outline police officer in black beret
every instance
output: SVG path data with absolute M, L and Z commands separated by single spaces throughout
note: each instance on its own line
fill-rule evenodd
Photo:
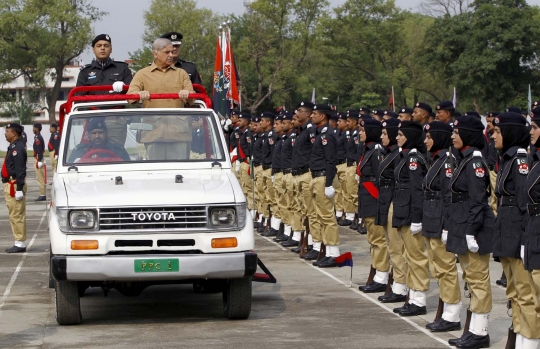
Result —
M 399 116 L 399 114 L 393 111 L 387 110 L 384 112 L 383 120 L 387 120 L 393 118 L 397 119 Z
M 115 61 L 110 58 L 112 51 L 111 37 L 107 34 L 101 34 L 92 39 L 92 46 L 95 58 L 91 63 L 84 66 L 79 73 L 76 86 L 88 86 L 113 85 L 113 91 L 119 93 L 127 93 L 123 89 L 124 84 L 129 85 L 132 80 L 132 73 L 126 62 Z M 105 94 L 109 94 L 109 91 L 91 91 L 84 93 L 94 95 Z
M 436 119 L 439 121 L 447 123 L 451 123 L 453 119 L 453 115 L 455 110 L 455 108 L 452 101 L 446 100 L 442 100 L 436 107 Z
M 23 131 L 22 126 L 16 123 L 11 123 L 6 125 L 5 134 L 6 139 L 9 143 L 6 155 L 1 171 L 1 177 L 3 185 L 5 199 L 8 210 L 9 219 L 12 231 L 15 241 L 14 246 L 5 250 L 8 253 L 20 253 L 26 251 L 26 205 L 25 196 L 27 188 L 26 183 L 26 169 L 27 155 L 24 143 L 21 137 Z
M 414 111 L 412 108 L 405 107 L 400 109 L 398 115 L 399 120 L 404 121 L 412 121 L 412 115 Z
M 347 127 L 348 129 L 346 134 L 347 138 L 345 145 L 346 160 L 347 168 L 345 172 L 345 177 L 346 185 L 343 189 L 344 201 L 344 208 L 345 218 L 339 222 L 339 226 L 351 226 L 351 229 L 358 229 L 358 219 L 357 215 L 358 199 L 357 189 L 358 185 L 355 179 L 356 171 L 356 165 L 359 158 L 358 152 L 360 143 L 360 138 L 358 128 L 359 113 L 355 111 L 351 110 L 347 112 Z M 356 228 L 352 228 L 353 224 Z
M 413 117 L 413 121 L 414 121 L 423 125 L 427 124 L 429 120 L 432 110 L 431 106 L 428 104 L 423 102 L 419 102 L 415 104 L 415 107 L 412 115 Z
M 179 58 L 183 36 L 181 33 L 175 32 L 169 32 L 162 35 L 161 38 L 165 38 L 171 41 L 173 46 L 173 54 L 175 58 L 175 62 L 174 65 L 186 71 L 186 72 L 190 77 L 191 82 L 194 84 L 202 84 L 202 80 L 200 75 L 194 63 L 180 59 Z

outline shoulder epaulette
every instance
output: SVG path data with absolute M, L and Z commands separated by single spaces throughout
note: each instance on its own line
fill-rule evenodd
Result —
M 473 157 L 482 157 L 482 155 L 481 151 L 474 151 L 473 153 Z
M 91 64 L 88 64 L 84 65 L 84 66 L 80 68 L 80 72 L 81 71 L 93 65 Z
M 519 148 L 517 151 L 517 156 L 523 157 L 527 157 L 528 155 L 527 150 L 523 148 Z
M 326 127 L 324 127 L 321 131 L 321 133 L 326 133 L 326 132 L 328 128 Z
M 417 150 L 418 149 L 415 148 L 411 149 L 411 150 L 409 154 L 417 154 Z
M 195 65 L 195 63 L 193 62 L 180 59 L 179 61 L 181 61 L 183 63 L 187 63 Z

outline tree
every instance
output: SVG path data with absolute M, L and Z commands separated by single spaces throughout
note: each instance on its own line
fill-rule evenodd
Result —
M 421 11 L 426 14 L 433 17 L 441 17 L 447 15 L 452 16 L 462 14 L 471 10 L 471 7 L 473 0 L 424 0 L 420 5 Z
M 1 30 L 0 41 L 0 68 L 4 73 L 4 81 L 23 75 L 27 77 L 30 85 L 40 88 L 45 95 L 48 108 L 50 122 L 56 122 L 55 108 L 61 86 L 64 68 L 86 48 L 93 36 L 90 22 L 106 14 L 91 5 L 91 1 L 85 0 L 5 0 L 0 5 L 0 26 Z M 54 82 L 52 89 L 46 89 L 47 78 Z

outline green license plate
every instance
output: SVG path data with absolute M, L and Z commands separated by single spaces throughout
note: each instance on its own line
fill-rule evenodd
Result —
M 134 262 L 134 270 L 136 273 L 157 272 L 179 272 L 179 259 L 136 259 Z

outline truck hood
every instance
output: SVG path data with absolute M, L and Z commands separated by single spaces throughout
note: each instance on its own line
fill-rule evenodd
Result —
M 111 173 L 101 173 L 68 175 L 63 178 L 69 207 L 109 207 L 132 206 L 161 206 L 170 205 L 235 203 L 238 196 L 234 193 L 234 188 L 229 177 L 230 171 L 216 170 L 199 171 L 182 171 L 182 183 L 175 183 L 175 177 L 180 172 L 134 172 L 117 174 Z M 122 176 L 122 184 L 116 184 L 116 176 Z

